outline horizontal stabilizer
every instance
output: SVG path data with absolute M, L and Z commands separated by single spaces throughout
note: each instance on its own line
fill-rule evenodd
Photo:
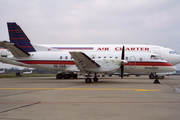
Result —
M 1 41 L 0 43 L 0 47 L 2 47 L 8 49 L 14 56 L 15 57 L 28 57 L 30 54 L 24 51 L 20 48 L 15 45 L 13 44 L 15 43 L 11 43 L 6 41 Z

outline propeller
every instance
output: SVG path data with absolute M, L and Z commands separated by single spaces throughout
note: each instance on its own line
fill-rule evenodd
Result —
M 122 59 L 120 70 L 121 68 L 121 77 L 123 80 L 124 68 L 124 61 L 125 51 L 125 47 L 123 46 L 122 50 L 121 61 Z

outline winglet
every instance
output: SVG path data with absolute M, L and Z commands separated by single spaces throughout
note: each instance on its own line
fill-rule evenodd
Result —
M 28 53 L 29 52 L 34 52 L 36 51 L 30 42 L 30 41 L 26 35 L 20 27 L 19 25 L 18 25 L 14 22 L 9 22 L 7 23 L 8 29 L 10 42 L 15 44 L 15 45 L 23 50 L 23 51 Z

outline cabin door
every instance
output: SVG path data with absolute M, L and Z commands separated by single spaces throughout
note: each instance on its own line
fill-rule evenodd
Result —
M 135 69 L 136 65 L 136 58 L 133 56 L 131 56 L 129 60 L 129 65 L 130 69 Z
M 153 49 L 154 53 L 159 55 L 160 57 L 161 55 L 161 53 L 159 48 L 158 47 L 154 47 Z

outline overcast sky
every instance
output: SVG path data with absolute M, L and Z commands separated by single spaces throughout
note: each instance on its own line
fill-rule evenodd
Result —
M 9 39 L 7 29 L 7 22 L 15 22 L 19 24 L 31 41 L 32 43 L 37 44 L 80 44 L 78 43 L 85 44 L 126 44 L 151 44 L 169 47 L 180 53 L 180 0 L 27 0 L 0 0 L 0 41 Z M 180 69 L 179 65 L 178 68 Z

